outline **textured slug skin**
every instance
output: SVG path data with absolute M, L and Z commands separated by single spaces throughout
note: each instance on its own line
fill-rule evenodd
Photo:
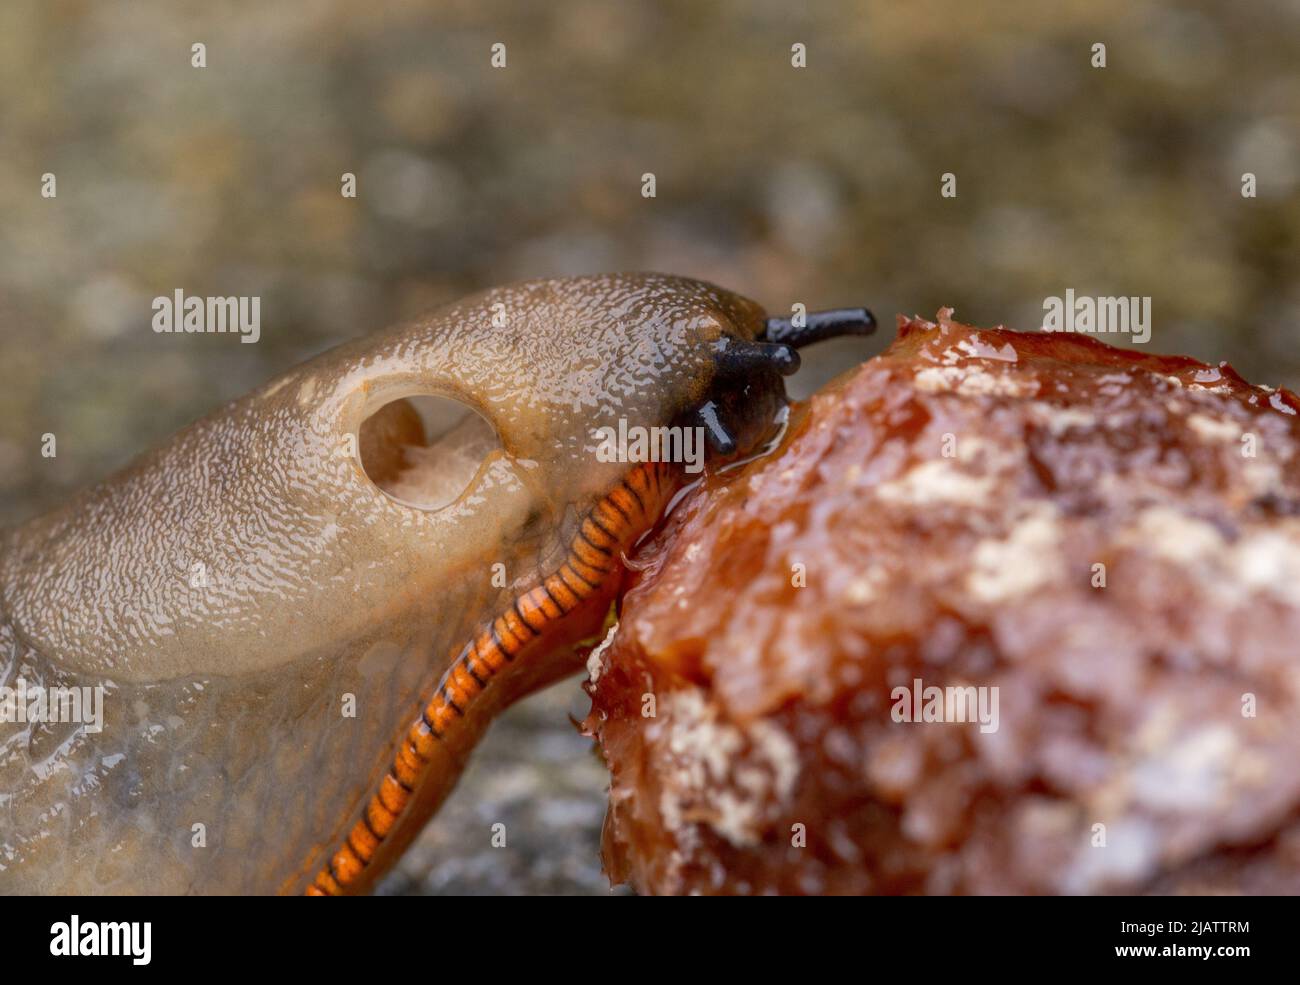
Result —
M 604 425 L 666 425 L 701 399 L 714 372 L 710 348 L 722 333 L 752 339 L 762 328 L 758 306 L 710 285 L 656 274 L 528 282 L 475 295 L 420 319 L 327 352 L 197 422 L 130 466 L 47 515 L 0 535 L 0 684 L 106 686 L 102 733 L 71 725 L 0 725 L 0 892 L 264 892 L 290 888 L 338 841 L 390 759 L 400 730 L 461 645 L 488 615 L 533 582 L 560 548 L 567 523 L 628 468 L 595 460 L 593 430 Z M 417 393 L 442 394 L 469 404 L 491 423 L 500 441 L 457 501 L 438 511 L 423 511 L 388 498 L 365 475 L 349 437 L 380 405 Z M 532 668 L 525 685 L 535 688 L 572 668 L 571 656 L 560 654 Z M 492 586 L 493 564 L 506 565 L 507 588 Z M 355 718 L 342 713 L 349 694 L 355 698 Z

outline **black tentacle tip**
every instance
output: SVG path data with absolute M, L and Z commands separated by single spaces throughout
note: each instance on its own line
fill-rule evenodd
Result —
M 742 378 L 761 368 L 773 369 L 785 377 L 798 372 L 801 362 L 798 352 L 789 344 L 726 338 L 718 342 L 715 349 L 716 372 L 718 376 L 728 378 Z
M 784 343 L 797 349 L 822 340 L 849 335 L 872 335 L 877 325 L 871 312 L 865 308 L 848 308 L 807 313 L 804 317 L 803 324 L 796 326 L 791 318 L 768 318 L 765 323 L 764 340 L 769 343 Z

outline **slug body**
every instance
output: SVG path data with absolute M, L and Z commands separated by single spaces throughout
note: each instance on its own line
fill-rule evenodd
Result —
M 117 474 L 48 514 L 0 535 L 0 686 L 102 688 L 102 729 L 75 723 L 0 723 L 0 892 L 352 892 L 369 888 L 444 798 L 493 715 L 514 700 L 580 667 L 573 645 L 600 632 L 623 575 L 622 553 L 655 523 L 686 477 L 680 464 L 610 461 L 597 450 L 599 428 L 705 427 L 716 457 L 749 453 L 771 434 L 794 353 L 788 344 L 763 341 L 768 328 L 757 305 L 708 284 L 662 275 L 614 275 L 524 283 L 475 295 L 420 319 L 324 353 L 194 424 Z M 422 509 L 381 490 L 362 424 L 417 393 L 443 395 L 473 408 L 496 437 L 463 473 L 464 490 L 441 509 Z

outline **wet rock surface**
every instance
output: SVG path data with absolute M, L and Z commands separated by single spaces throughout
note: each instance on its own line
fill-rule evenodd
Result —
M 1300 473 L 1296 396 L 1247 384 L 1230 367 L 1116 349 L 1079 336 L 969 329 L 941 312 L 937 322 L 903 320 L 894 346 L 796 409 L 779 452 L 707 481 L 639 554 L 643 578 L 625 599 L 619 634 L 594 669 L 592 727 L 614 774 L 603 850 L 612 875 L 644 892 L 1102 893 L 1107 892 L 1300 892 L 1300 668 L 1293 643 L 1300 631 Z

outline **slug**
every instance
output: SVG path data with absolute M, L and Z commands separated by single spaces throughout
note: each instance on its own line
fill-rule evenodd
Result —
M 325 352 L 206 417 L 54 511 L 0 534 L 0 687 L 102 695 L 102 722 L 0 722 L 0 891 L 8 893 L 354 893 L 369 890 L 446 797 L 491 717 L 515 700 L 580 668 L 575 646 L 600 634 L 623 581 L 625 555 L 655 524 L 691 476 L 681 462 L 612 460 L 597 447 L 600 429 L 700 428 L 713 464 L 754 454 L 773 435 L 800 346 L 822 338 L 874 329 L 865 308 L 808 315 L 805 323 L 766 317 L 759 305 L 709 284 L 662 274 L 626 274 L 528 282 L 479 293 L 419 319 Z M 430 441 L 407 399 L 424 393 L 452 398 L 473 411 L 461 425 Z M 440 488 L 449 500 L 432 509 L 403 496 L 404 483 Z

